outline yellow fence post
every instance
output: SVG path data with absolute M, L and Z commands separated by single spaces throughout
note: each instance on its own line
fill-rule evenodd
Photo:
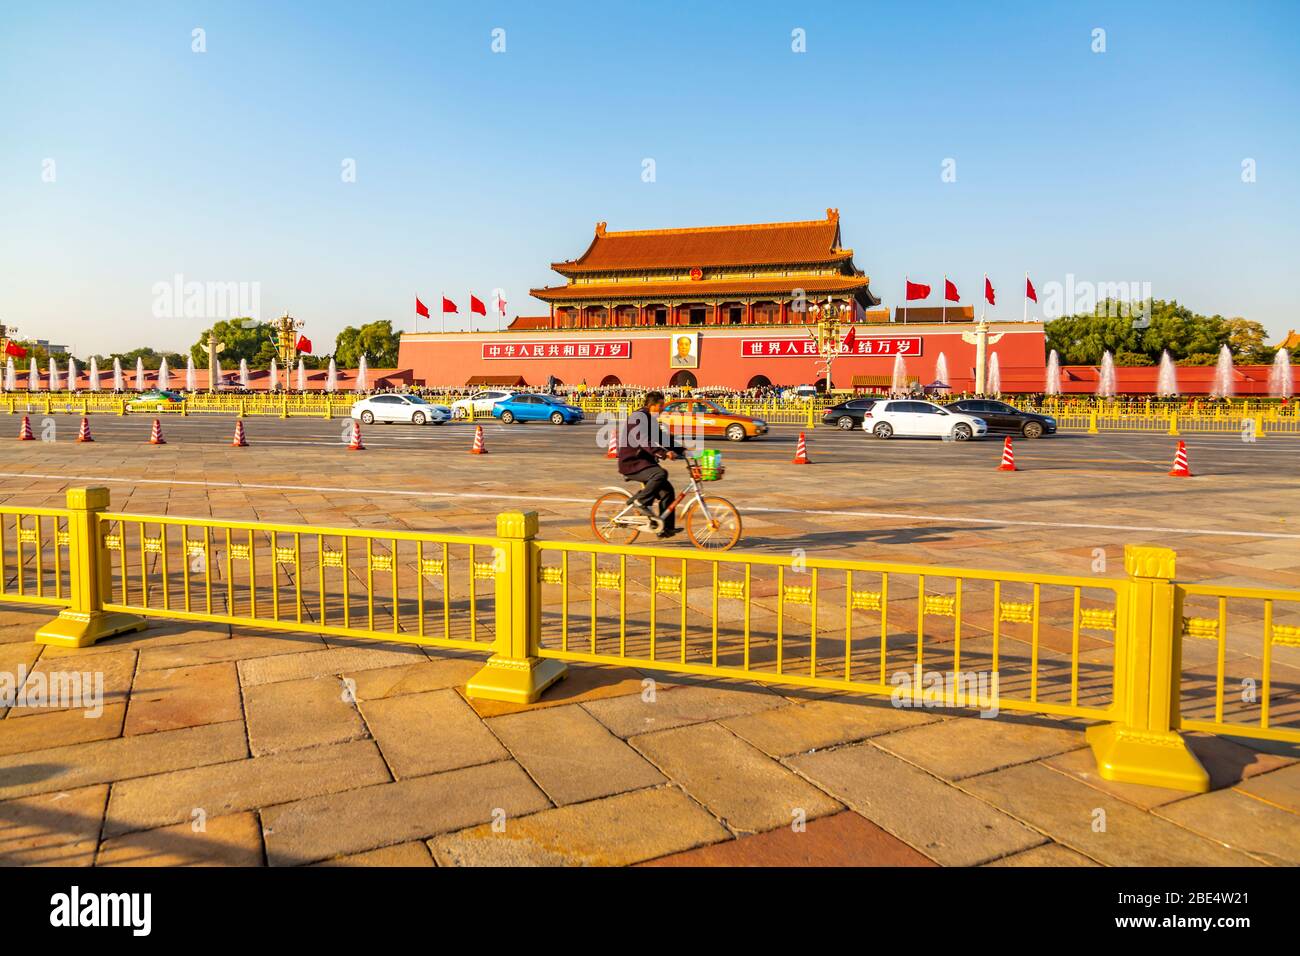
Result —
M 1263 419 L 1262 415 L 1258 414 L 1254 416 L 1254 437 L 1259 438 L 1264 437 Z
M 1129 577 L 1122 627 L 1116 642 L 1116 703 L 1121 722 L 1090 727 L 1086 733 L 1103 779 L 1197 792 L 1209 791 L 1209 775 L 1174 728 L 1178 724 L 1181 671 L 1181 629 L 1174 584 L 1176 553 L 1168 548 L 1127 545 L 1124 552 L 1125 569 Z
M 1176 412 L 1171 412 L 1170 415 L 1169 426 L 1167 434 L 1170 436 L 1176 436 L 1180 435 L 1177 425 L 1178 416 Z
M 126 415 L 126 403 L 124 399 L 118 399 L 117 406 L 118 404 L 118 416 L 122 417 Z
M 535 657 L 535 651 L 541 630 L 541 583 L 539 573 L 539 556 L 533 542 L 538 530 L 537 512 L 509 511 L 497 516 L 497 537 L 501 540 L 494 555 L 496 640 L 494 653 L 482 668 L 468 681 L 466 692 L 469 697 L 523 704 L 534 703 L 550 685 L 565 676 L 567 667 L 562 661 Z
M 809 399 L 807 406 L 807 421 L 806 426 L 808 430 L 813 430 L 815 427 L 814 403 Z
M 69 562 L 70 606 L 36 633 L 36 643 L 68 647 L 91 646 L 99 640 L 145 627 L 145 618 L 125 613 L 103 611 L 103 603 L 111 573 L 108 550 L 103 545 L 97 515 L 109 506 L 109 491 L 105 488 L 74 488 L 67 491 L 67 507 L 70 512 L 67 521 Z
M 1098 434 L 1097 421 L 1097 413 L 1093 410 L 1089 415 L 1089 426 L 1087 432 L 1089 434 Z

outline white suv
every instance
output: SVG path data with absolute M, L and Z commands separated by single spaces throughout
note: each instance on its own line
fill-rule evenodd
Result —
M 881 440 L 893 437 L 937 437 L 959 441 L 982 437 L 987 434 L 987 424 L 983 419 L 949 410 L 932 402 L 916 400 L 889 400 L 878 402 L 864 413 L 863 429 Z
M 496 404 L 512 397 L 517 393 L 512 390 L 498 390 L 486 390 L 475 393 L 468 397 L 452 402 L 450 406 L 453 417 L 459 419 L 469 418 L 471 408 L 475 417 L 482 415 L 489 415 Z

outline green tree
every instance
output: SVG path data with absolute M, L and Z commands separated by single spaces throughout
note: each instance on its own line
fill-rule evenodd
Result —
M 274 334 L 271 326 L 246 317 L 218 321 L 209 329 L 205 329 L 194 346 L 189 349 L 197 367 L 207 367 L 208 357 L 205 349 L 210 331 L 215 333 L 218 343 L 225 343 L 219 358 L 224 368 L 237 365 L 241 359 L 247 361 L 250 367 L 265 369 L 277 354 L 274 342 Z
M 1046 323 L 1047 347 L 1056 349 L 1063 364 L 1100 364 L 1104 351 L 1110 351 L 1118 365 L 1148 365 L 1159 361 L 1162 352 L 1167 350 L 1175 361 L 1191 365 L 1214 365 L 1223 345 L 1228 345 L 1238 363 L 1265 364 L 1272 361 L 1275 350 L 1265 343 L 1265 331 L 1259 323 L 1243 319 L 1201 315 L 1175 301 L 1152 300 L 1148 316 L 1142 315 L 1140 306 L 1107 301 L 1097 306 L 1093 313 L 1061 317 Z
M 399 336 L 393 331 L 391 321 L 383 320 L 364 324 L 359 328 L 348 326 L 339 333 L 335 343 L 334 358 L 339 368 L 355 368 L 363 354 L 367 356 L 368 366 L 376 368 L 394 368 L 397 364 L 398 358 Z

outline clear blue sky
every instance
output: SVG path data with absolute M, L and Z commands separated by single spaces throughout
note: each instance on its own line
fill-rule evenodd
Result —
M 0 6 L 0 317 L 31 336 L 73 344 L 79 352 L 189 345 L 207 321 L 152 319 L 153 284 L 172 279 L 260 282 L 263 317 L 292 309 L 322 352 L 342 326 L 383 318 L 410 329 L 414 293 L 429 300 L 504 287 L 510 314 L 544 312 L 526 289 L 557 280 L 546 265 L 581 253 L 599 219 L 618 229 L 817 218 L 837 205 L 846 242 L 886 303 L 897 302 L 905 275 L 939 285 L 946 270 L 972 300 L 987 270 L 1002 294 L 996 313 L 1019 319 L 1021 275 L 1028 269 L 1040 287 L 1051 281 L 1150 282 L 1154 296 L 1263 322 L 1273 336 L 1300 324 L 1295 315 L 1300 230 L 1300 4 L 955 3 L 163 3 L 41 2 Z M 491 30 L 506 30 L 506 53 L 491 53 Z M 791 52 L 792 29 L 806 30 L 807 53 Z M 193 28 L 206 30 L 207 53 L 191 52 Z M 356 159 L 357 182 L 341 182 L 341 162 Z M 1244 158 L 1256 160 L 1257 182 L 1240 181 Z M 956 160 L 957 182 L 940 182 L 944 159 Z M 656 160 L 657 181 L 642 183 L 642 159 Z M 1106 30 L 1106 53 L 1092 53 L 1092 30 Z M 41 181 L 44 160 L 55 160 L 56 182 Z

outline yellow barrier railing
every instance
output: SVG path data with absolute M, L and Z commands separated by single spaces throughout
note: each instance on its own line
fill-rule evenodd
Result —
M 36 632 L 39 643 L 79 647 L 143 625 L 148 617 L 215 622 L 469 650 L 491 654 L 466 688 L 468 696 L 529 704 L 564 674 L 568 661 L 605 664 L 889 697 L 896 706 L 1026 711 L 1099 722 L 1087 732 L 1103 778 L 1204 791 L 1210 780 L 1177 731 L 1191 730 L 1300 743 L 1300 685 L 1276 677 L 1277 655 L 1300 655 L 1300 591 L 1179 584 L 1172 550 L 1127 546 L 1123 579 L 649 548 L 539 540 L 536 513 L 499 514 L 495 536 L 461 536 L 110 513 L 106 489 L 70 489 L 67 509 L 0 508 L 0 599 L 63 606 L 59 616 Z

